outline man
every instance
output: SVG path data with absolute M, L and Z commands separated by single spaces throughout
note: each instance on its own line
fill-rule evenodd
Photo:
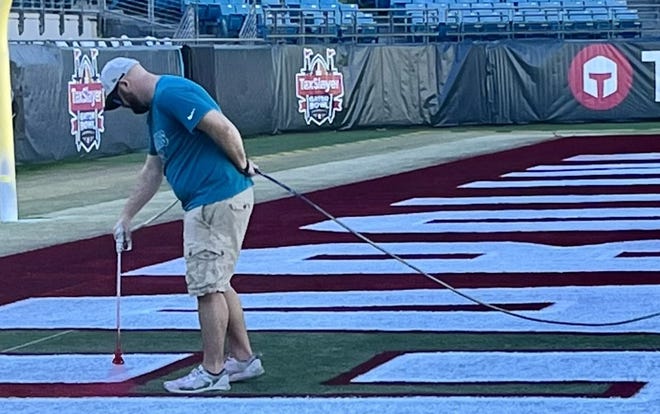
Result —
M 101 79 L 106 95 L 105 110 L 127 107 L 137 114 L 147 113 L 150 136 L 149 153 L 139 174 L 137 184 L 128 199 L 114 228 L 115 238 L 119 246 L 130 245 L 130 221 L 158 190 L 164 174 L 184 209 L 184 254 L 186 262 L 186 283 L 189 294 L 197 297 L 204 361 L 185 377 L 163 383 L 166 390 L 176 393 L 193 393 L 230 389 L 230 382 L 253 378 L 265 373 L 261 361 L 252 351 L 245 324 L 243 310 L 238 296 L 230 283 L 253 207 L 252 177 L 256 174 L 256 166 L 246 155 L 238 129 L 222 113 L 218 105 L 199 85 L 182 77 L 150 73 L 134 59 L 119 57 L 108 62 L 102 70 Z M 225 338 L 232 355 L 225 359 L 224 351 Z

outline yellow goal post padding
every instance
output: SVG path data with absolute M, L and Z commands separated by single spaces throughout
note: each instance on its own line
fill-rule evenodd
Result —
M 18 209 L 17 202 L 14 145 L 10 75 L 10 67 L 8 35 L 9 16 L 12 0 L 0 0 L 0 133 L 0 221 L 18 221 Z

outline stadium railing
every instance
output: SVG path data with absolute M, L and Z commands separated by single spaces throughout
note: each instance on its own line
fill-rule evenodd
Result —
M 376 7 L 365 7 L 333 0 L 172 0 L 13 0 L 12 11 L 24 16 L 27 12 L 43 15 L 47 13 L 93 15 L 101 21 L 112 19 L 135 22 L 150 31 L 144 34 L 186 38 L 259 39 L 274 42 L 299 43 L 330 43 L 343 41 L 373 43 L 421 42 L 550 37 L 556 38 L 603 39 L 622 37 L 660 36 L 660 4 L 630 0 L 553 0 L 533 1 L 527 0 L 509 1 L 487 0 L 379 0 Z

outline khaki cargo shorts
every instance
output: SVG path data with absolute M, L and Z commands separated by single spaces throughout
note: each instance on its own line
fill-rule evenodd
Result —
M 226 291 L 230 285 L 230 280 L 233 275 L 254 203 L 253 189 L 251 187 L 231 198 L 211 204 L 198 207 L 186 212 L 184 216 L 184 255 L 186 262 L 186 281 L 189 294 L 193 296 L 203 296 L 210 293 Z

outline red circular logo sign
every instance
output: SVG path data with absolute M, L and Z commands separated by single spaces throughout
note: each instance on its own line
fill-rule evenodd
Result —
M 593 110 L 606 110 L 616 107 L 626 98 L 632 86 L 633 78 L 632 67 L 624 55 L 612 45 L 606 44 L 598 44 L 585 47 L 574 57 L 569 68 L 568 81 L 572 94 L 581 105 Z

